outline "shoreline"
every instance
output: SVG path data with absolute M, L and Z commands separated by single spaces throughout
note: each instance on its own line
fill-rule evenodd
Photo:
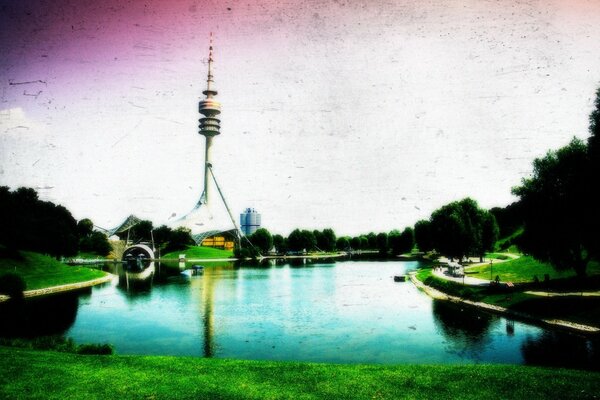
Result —
M 39 289 L 27 290 L 23 292 L 23 298 L 30 298 L 43 296 L 58 293 L 76 290 L 94 286 L 111 281 L 114 277 L 114 274 L 107 273 L 107 275 L 103 277 L 87 281 L 73 283 L 55 286 Z M 8 301 L 10 298 L 10 296 L 4 295 L 0 295 L 0 303 Z
M 477 302 L 450 295 L 427 285 L 417 279 L 415 271 L 408 274 L 412 283 L 420 290 L 424 292 L 429 296 L 434 299 L 449 301 L 456 303 L 460 303 L 494 313 L 533 323 L 539 325 L 568 330 L 583 334 L 592 334 L 596 335 L 600 333 L 600 328 L 588 325 L 581 324 L 559 319 L 546 319 L 538 317 L 534 315 L 516 311 L 503 307 L 481 302 Z

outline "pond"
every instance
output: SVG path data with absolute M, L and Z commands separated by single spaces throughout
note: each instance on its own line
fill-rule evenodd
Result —
M 196 276 L 182 275 L 179 266 L 158 264 L 140 273 L 128 273 L 119 265 L 110 267 L 118 277 L 113 282 L 78 293 L 44 298 L 27 302 L 20 334 L 31 336 L 53 334 L 65 335 L 78 343 L 111 343 L 119 354 L 187 355 L 205 357 L 350 363 L 497 363 L 550 365 L 596 369 L 600 363 L 600 343 L 595 339 L 549 330 L 446 302 L 433 300 L 409 283 L 394 282 L 393 276 L 418 268 L 419 262 L 338 261 L 326 262 L 237 267 L 228 263 L 205 267 L 203 273 Z

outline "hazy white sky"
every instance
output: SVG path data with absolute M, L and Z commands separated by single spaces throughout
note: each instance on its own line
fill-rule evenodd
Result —
M 334 228 L 339 235 L 404 229 L 447 202 L 471 196 L 484 207 L 503 206 L 514 200 L 509 190 L 531 171 L 531 160 L 565 144 L 574 136 L 586 138 L 593 96 L 600 83 L 600 2 L 596 0 L 400 1 L 130 1 L 35 1 L 17 2 L 0 0 L 0 185 L 36 187 L 42 198 L 66 205 L 78 219 L 89 216 L 99 226 L 112 227 L 132 213 L 160 224 L 173 214 L 182 215 L 196 203 L 202 189 L 204 138 L 197 134 L 198 102 L 205 84 L 209 31 L 215 32 L 215 79 L 222 107 L 222 134 L 213 140 L 213 166 L 235 215 L 251 206 L 261 212 L 264 227 L 286 235 L 294 228 Z

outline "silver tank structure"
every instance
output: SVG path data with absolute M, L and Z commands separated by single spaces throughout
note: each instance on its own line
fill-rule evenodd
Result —
M 256 211 L 255 209 L 251 208 L 247 208 L 240 216 L 240 223 L 242 232 L 247 236 L 253 234 L 261 225 L 261 214 Z

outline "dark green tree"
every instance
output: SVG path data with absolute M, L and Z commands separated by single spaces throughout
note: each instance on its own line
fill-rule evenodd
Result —
M 77 225 L 78 233 L 80 237 L 84 237 L 92 234 L 94 225 L 92 221 L 88 218 L 85 218 L 77 222 Z
M 400 237 L 399 250 L 399 254 L 407 253 L 411 252 L 413 248 L 415 243 L 414 236 L 414 232 L 412 228 L 408 227 L 402 231 Z
M 185 250 L 189 246 L 194 244 L 194 241 L 191 235 L 191 229 L 184 227 L 179 227 L 173 230 L 168 244 L 165 250 L 169 252 L 174 251 Z
M 300 229 L 294 229 L 289 235 L 287 239 L 288 245 L 290 250 L 293 251 L 299 251 L 303 250 L 304 243 L 302 234 Z
M 597 245 L 594 232 L 598 227 L 592 224 L 591 216 L 598 205 L 586 200 L 594 198 L 591 188 L 595 185 L 588 180 L 589 176 L 588 149 L 581 140 L 574 138 L 568 145 L 556 151 L 549 151 L 545 157 L 534 160 L 532 177 L 523 179 L 521 186 L 513 189 L 513 193 L 520 198 L 524 219 L 524 230 L 520 243 L 522 249 L 540 260 L 549 262 L 557 269 L 574 269 L 577 275 L 581 277 L 585 276 L 588 263 L 596 253 Z
M 388 241 L 390 249 L 391 254 L 393 255 L 397 255 L 401 254 L 401 243 L 400 236 L 401 234 L 399 230 L 393 229 L 395 230 L 390 231 L 388 235 Z
M 377 235 L 373 232 L 371 232 L 366 235 L 367 241 L 368 239 L 368 244 L 366 248 L 371 249 L 376 249 L 378 248 Z
M 353 250 L 360 250 L 361 248 L 361 238 L 359 237 L 352 237 L 350 241 L 350 246 L 351 246 Z
M 273 244 L 279 254 L 283 254 L 287 252 L 288 248 L 286 239 L 281 235 L 280 234 L 277 234 L 273 235 Z
M 484 258 L 486 252 L 490 252 L 494 251 L 496 243 L 499 237 L 499 227 L 496 221 L 495 215 L 488 211 L 483 211 L 482 216 L 483 220 L 481 226 L 481 234 L 480 261 L 483 261 L 483 256 Z
M 320 236 L 320 243 L 317 237 L 317 244 L 320 249 L 327 252 L 331 252 L 335 250 L 336 246 L 336 236 L 334 231 L 330 228 L 325 228 L 322 232 Z
M 414 233 L 416 244 L 419 250 L 419 251 L 426 252 L 430 251 L 434 249 L 434 242 L 432 229 L 430 220 L 421 220 L 415 223 L 414 229 Z
M 382 232 L 376 235 L 377 249 L 382 256 L 387 255 L 389 248 L 388 240 L 388 236 L 386 232 Z
M 339 251 L 343 251 L 347 250 L 350 246 L 350 239 L 347 237 L 338 237 L 336 241 L 336 249 Z
M 261 254 L 266 255 L 270 251 L 273 246 L 273 238 L 271 234 L 267 229 L 263 228 L 259 228 L 251 235 L 249 239 L 252 244 L 259 250 Z

